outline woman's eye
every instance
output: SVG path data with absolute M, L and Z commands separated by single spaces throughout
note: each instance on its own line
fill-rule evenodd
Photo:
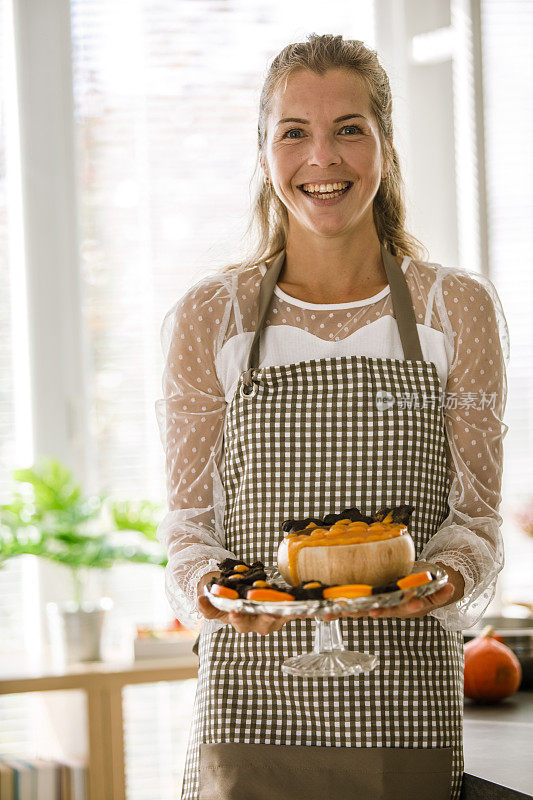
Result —
M 354 125 L 347 125 L 340 129 L 342 130 L 346 130 L 344 129 L 350 128 L 360 133 L 362 133 L 362 129 L 358 126 Z M 293 137 L 292 137 L 287 136 L 291 133 L 301 131 L 301 129 L 290 129 L 283 134 L 282 138 L 295 138 Z M 301 137 L 296 137 L 299 138 Z

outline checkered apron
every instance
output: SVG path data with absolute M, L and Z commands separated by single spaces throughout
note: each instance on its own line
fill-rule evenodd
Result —
M 462 728 L 464 651 L 462 632 L 448 632 L 436 618 L 346 618 L 339 620 L 345 647 L 379 655 L 379 663 L 371 673 L 341 678 L 306 678 L 282 674 L 283 660 L 313 650 L 315 620 L 293 620 L 269 635 L 236 632 L 229 624 L 210 635 L 200 634 L 198 684 L 180 800 L 317 800 L 327 793 L 337 800 L 422 798 L 426 800 L 459 800 L 463 770 Z M 354 355 L 319 359 L 258 369 L 259 334 L 284 260 L 284 249 L 276 258 L 261 281 L 258 322 L 248 364 L 228 408 L 224 434 L 225 529 L 227 548 L 248 563 L 258 560 L 275 567 L 284 519 L 323 516 L 355 505 L 367 516 L 384 506 L 413 505 L 409 528 L 418 555 L 448 514 L 448 484 L 444 428 L 436 364 L 423 360 L 409 289 L 397 261 L 381 247 L 405 360 Z

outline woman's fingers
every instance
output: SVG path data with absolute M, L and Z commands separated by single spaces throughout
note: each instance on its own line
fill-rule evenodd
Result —
M 226 614 L 213 606 L 205 595 L 199 595 L 197 602 L 198 609 L 202 614 L 205 617 L 209 619 L 219 618 L 223 618 Z
M 229 612 L 229 621 L 238 633 L 247 633 L 252 631 L 257 623 L 251 615 L 238 612 Z
M 254 615 L 236 612 L 230 612 L 229 617 L 229 622 L 238 632 L 243 633 L 256 632 L 262 635 L 266 635 L 281 628 L 281 627 L 293 617 L 280 617 L 273 615 L 262 614 Z
M 224 612 L 214 607 L 206 596 L 200 595 L 198 598 L 198 609 L 206 619 L 219 619 L 223 622 L 232 626 L 240 633 L 257 632 L 262 635 L 266 635 L 271 632 L 278 630 L 287 622 L 293 619 L 304 618 L 301 616 L 294 615 L 281 617 L 273 615 L 262 614 L 256 615 L 248 614 L 241 612 Z
M 435 592 L 431 594 L 426 596 L 426 598 L 431 605 L 440 605 L 443 603 L 448 601 L 453 594 L 455 590 L 453 585 L 448 582 L 440 589 Z
M 425 615 L 434 608 L 444 604 L 448 601 L 453 594 L 454 588 L 451 583 L 447 583 L 439 590 L 423 597 L 410 600 L 399 605 L 386 609 L 377 609 L 370 611 L 370 616 L 375 617 L 421 617 Z

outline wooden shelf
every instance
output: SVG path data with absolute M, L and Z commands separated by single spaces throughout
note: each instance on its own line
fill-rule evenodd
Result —
M 0 673 L 0 694 L 68 690 L 82 690 L 87 694 L 89 752 L 88 763 L 88 800 L 125 800 L 124 740 L 122 690 L 124 686 L 134 684 L 184 680 L 198 677 L 198 657 L 192 653 L 174 658 L 116 662 L 90 662 L 70 665 L 61 671 L 46 666 L 40 670 L 19 672 L 15 675 Z

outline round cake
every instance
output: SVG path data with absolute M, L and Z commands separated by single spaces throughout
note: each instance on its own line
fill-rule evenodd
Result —
M 387 513 L 379 512 L 373 517 L 353 518 L 358 515 L 353 513 L 343 518 L 337 518 L 327 524 L 319 520 L 311 520 L 303 527 L 299 524 L 292 524 L 278 548 L 277 560 L 279 572 L 288 585 L 295 586 L 301 582 L 314 580 L 329 584 L 368 584 L 372 586 L 385 584 L 411 572 L 416 556 L 414 543 L 408 531 L 406 522 L 413 508 L 409 506 L 402 506 L 397 509 L 386 509 Z

